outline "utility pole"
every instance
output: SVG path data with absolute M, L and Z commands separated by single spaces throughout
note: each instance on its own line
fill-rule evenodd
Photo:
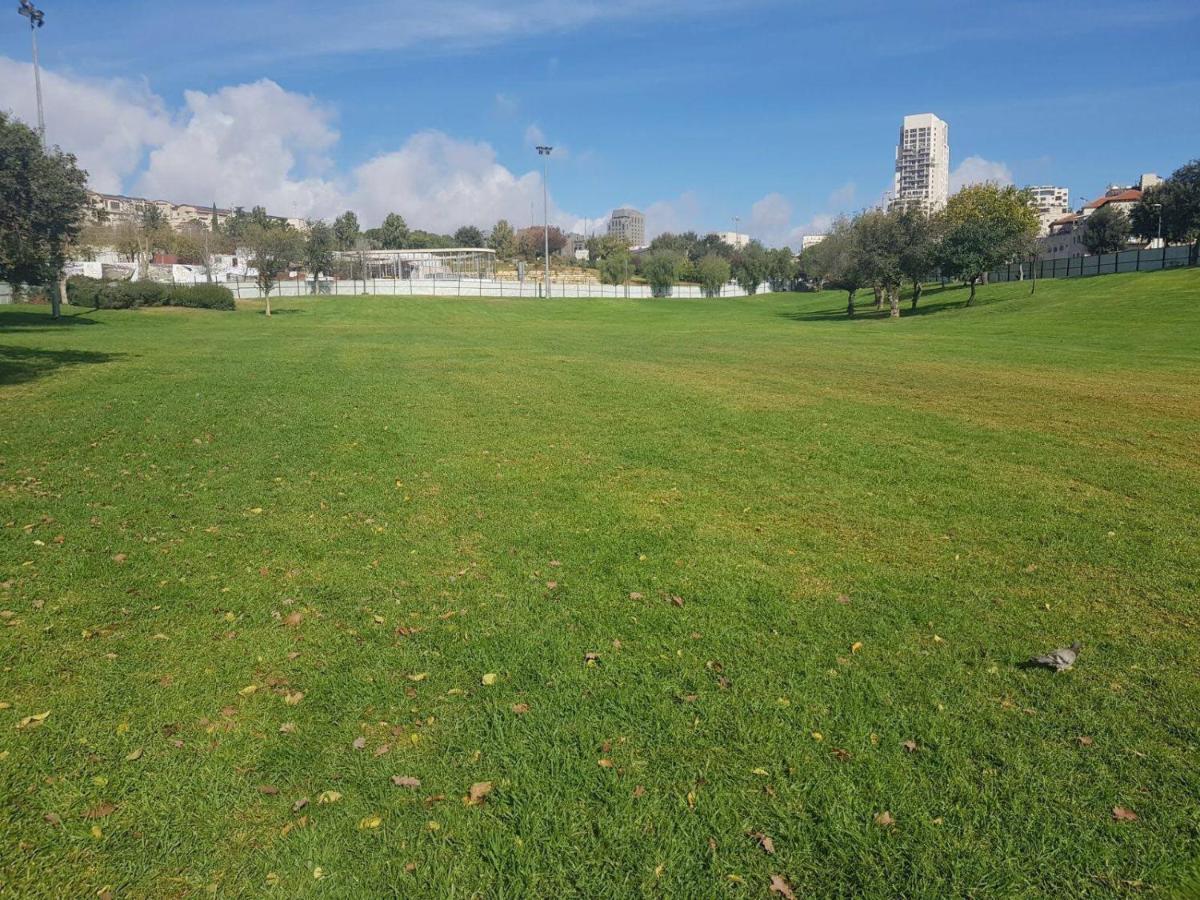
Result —
M 37 29 L 44 26 L 44 12 L 36 8 L 30 0 L 19 0 L 19 14 L 29 19 L 31 32 L 32 46 L 32 59 L 34 72 L 38 123 L 38 132 L 44 150 L 45 148 L 45 129 L 37 39 L 36 40 Z
M 1156 209 L 1158 218 L 1158 241 L 1160 247 L 1164 247 L 1162 236 L 1162 215 L 1163 203 L 1154 203 L 1153 206 Z
M 548 244 L 548 158 L 553 148 L 549 146 L 538 145 L 536 149 L 538 153 L 543 159 L 543 169 L 544 232 L 545 280 L 546 297 L 550 297 L 550 264 Z

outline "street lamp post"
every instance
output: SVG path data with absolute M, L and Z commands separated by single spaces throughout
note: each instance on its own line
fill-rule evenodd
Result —
M 1160 203 L 1154 203 L 1153 206 L 1156 209 L 1158 218 L 1158 227 L 1157 231 L 1158 235 L 1158 241 L 1161 247 L 1166 246 L 1163 244 L 1162 233 L 1162 213 L 1163 205 Z
M 36 8 L 30 0 L 19 0 L 19 14 L 29 19 L 31 31 L 32 47 L 32 57 L 34 72 L 38 122 L 38 132 L 43 148 L 45 147 L 45 130 L 38 50 L 36 35 L 38 29 L 44 26 L 44 12 Z
M 549 146 L 538 145 L 536 149 L 538 153 L 543 159 L 543 190 L 544 212 L 544 246 L 545 268 L 545 284 L 546 296 L 550 297 L 550 265 L 548 243 L 548 160 L 553 148 Z

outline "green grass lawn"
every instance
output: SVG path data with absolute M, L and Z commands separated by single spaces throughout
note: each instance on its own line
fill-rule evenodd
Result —
M 1187 896 L 1200 865 L 1200 271 L 1052 282 L 988 286 L 969 310 L 962 289 L 928 291 L 916 316 L 846 320 L 841 292 L 718 301 L 527 301 L 360 298 L 276 301 L 278 313 L 70 310 L 60 325 L 35 307 L 0 307 L 0 895 L 50 897 L 316 896 L 339 897 L 765 897 L 776 875 L 799 897 Z M 1085 644 L 1078 667 L 1061 675 L 1017 666 L 1027 656 L 1075 641 Z M 488 782 L 491 793 L 468 805 L 471 785 Z

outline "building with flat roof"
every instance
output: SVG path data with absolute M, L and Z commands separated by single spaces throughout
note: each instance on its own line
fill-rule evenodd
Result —
M 608 222 L 608 235 L 620 238 L 633 248 L 646 245 L 646 224 L 644 214 L 637 210 L 630 208 L 620 208 L 613 211 Z
M 915 206 L 929 213 L 937 212 L 945 207 L 949 192 L 949 159 L 948 124 L 932 113 L 904 116 L 895 156 L 895 169 L 891 204 L 894 208 L 907 209 Z
M 724 243 L 736 249 L 742 249 L 749 245 L 751 239 L 749 235 L 739 232 L 730 231 L 726 232 L 716 232 L 714 235 Z
M 191 204 L 177 204 L 169 201 L 103 193 L 89 190 L 87 194 L 88 203 L 95 221 L 115 225 L 138 221 L 147 207 L 158 207 L 163 219 L 172 229 L 197 228 L 211 229 L 214 214 L 219 225 L 224 225 L 236 211 L 229 209 Z M 299 230 L 306 230 L 307 224 L 303 219 L 296 217 L 268 216 L 273 220 L 291 225 Z
M 1039 221 L 1039 235 L 1043 236 L 1049 233 L 1050 223 L 1070 213 L 1070 198 L 1068 188 L 1055 186 L 1031 186 L 1025 189 L 1031 193 L 1031 203 L 1038 215 Z
M 822 242 L 828 235 L 818 234 L 816 235 L 805 235 L 801 237 L 801 252 Z

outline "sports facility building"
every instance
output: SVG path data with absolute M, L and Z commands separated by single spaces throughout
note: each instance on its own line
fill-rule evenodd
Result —
M 336 254 L 338 277 L 358 278 L 422 279 L 455 278 L 491 279 L 495 272 L 495 250 L 483 248 L 378 250 L 344 251 Z

